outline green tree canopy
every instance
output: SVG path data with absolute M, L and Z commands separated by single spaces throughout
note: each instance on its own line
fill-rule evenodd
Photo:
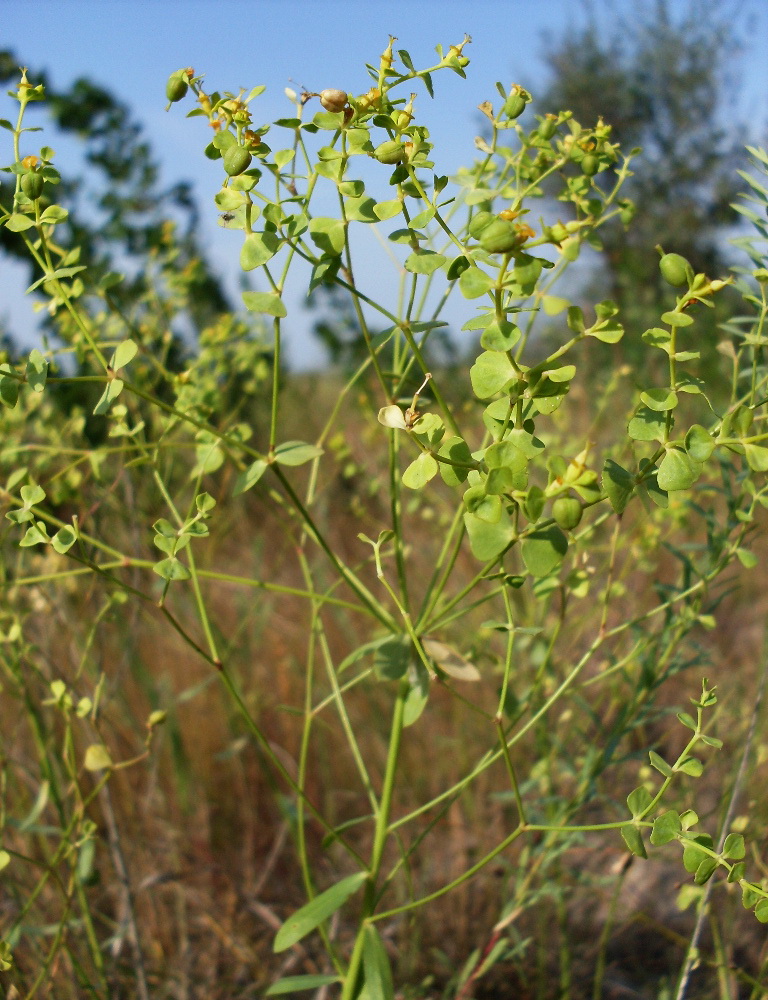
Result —
M 638 21 L 633 9 L 631 26 L 614 20 L 610 30 L 592 14 L 585 28 L 547 45 L 546 58 L 552 77 L 542 103 L 549 108 L 569 108 L 578 121 L 591 122 L 601 115 L 613 128 L 612 137 L 626 150 L 643 147 L 625 191 L 638 208 L 628 229 L 617 223 L 602 230 L 608 294 L 619 302 L 628 329 L 643 330 L 670 296 L 669 286 L 660 278 L 655 244 L 688 258 L 695 271 L 717 277 L 726 267 L 725 229 L 738 219 L 731 206 L 739 187 L 734 168 L 742 159 L 742 144 L 730 117 L 735 86 L 728 69 L 739 42 L 725 12 L 714 16 L 710 5 L 703 17 L 700 5 L 692 2 L 682 19 L 673 18 L 668 0 L 658 0 Z M 710 348 L 715 343 L 718 314 L 713 312 L 705 340 Z

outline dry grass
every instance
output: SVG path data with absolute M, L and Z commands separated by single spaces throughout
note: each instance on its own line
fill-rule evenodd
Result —
M 224 1000 L 259 996 L 275 976 L 328 970 L 312 939 L 283 955 L 272 955 L 273 935 L 283 919 L 305 899 L 293 841 L 293 806 L 219 685 L 216 673 L 174 632 L 151 602 L 116 605 L 100 621 L 84 658 L 90 625 L 112 588 L 95 578 L 85 591 L 47 585 L 15 595 L 25 610 L 27 647 L 21 664 L 27 697 L 40 706 L 56 677 L 83 693 L 104 673 L 102 731 L 116 761 L 141 753 L 148 713 L 161 706 L 169 713 L 148 758 L 116 775 L 88 809 L 99 830 L 95 881 L 87 890 L 98 936 L 109 938 L 107 967 L 113 997 L 134 997 L 136 965 L 143 962 L 152 998 Z M 677 972 L 694 917 L 674 904 L 684 873 L 672 847 L 650 863 L 628 859 L 617 834 L 574 838 L 555 853 L 541 837 L 505 854 L 453 895 L 381 927 L 407 996 L 436 996 L 473 949 L 486 947 L 501 912 L 530 871 L 530 897 L 511 922 L 529 949 L 473 985 L 475 998 L 590 997 L 600 935 L 612 912 L 603 997 L 653 997 Z M 754 696 L 768 596 L 763 567 L 741 578 L 721 607 L 718 628 L 694 633 L 700 662 L 673 677 L 654 698 L 645 722 L 623 736 L 619 763 L 599 777 L 595 801 L 620 798 L 635 785 L 647 745 L 673 755 L 686 738 L 670 711 L 696 692 L 702 674 L 719 684 L 722 695 L 715 731 L 727 742 L 696 791 L 701 818 L 715 825 L 732 776 Z M 292 774 L 299 756 L 308 617 L 303 601 L 219 582 L 208 584 L 205 595 L 225 663 L 279 759 Z M 488 722 L 438 687 L 418 727 L 406 730 L 394 816 L 403 815 L 456 781 L 494 740 Z M 418 897 L 462 873 L 505 835 L 516 820 L 500 764 L 454 801 L 430 832 L 408 876 Z M 262 487 L 222 506 L 214 534 L 201 552 L 201 566 L 302 588 L 294 547 L 298 530 Z M 352 564 L 366 557 L 357 532 L 375 535 L 389 520 L 381 495 L 367 486 L 381 474 L 370 433 L 351 407 L 344 421 L 346 444 L 314 507 L 336 550 Z M 532 797 L 568 799 L 579 788 L 579 759 L 610 732 L 626 693 L 618 682 L 599 697 L 580 689 L 595 714 L 574 726 L 568 717 L 553 718 L 518 749 L 517 762 Z M 368 808 L 337 718 L 326 711 L 314 729 L 307 786 L 310 798 L 335 825 L 365 815 Z M 21 816 L 35 797 L 40 775 L 28 717 L 14 709 L 3 713 L 2 746 L 10 782 L 6 794 L 9 810 Z M 364 684 L 349 695 L 348 710 L 375 783 L 382 777 L 391 697 L 385 685 Z M 636 592 L 644 566 L 666 580 L 674 560 L 640 530 L 616 573 L 626 595 L 611 606 L 615 622 L 652 596 Z M 764 949 L 758 927 L 721 888 L 720 911 L 734 965 L 755 974 Z M 428 574 L 435 558 L 433 525 L 444 515 L 439 500 L 418 503 L 408 514 L 409 567 L 417 579 Z M 767 745 L 762 740 L 743 801 L 756 851 L 765 851 Z M 552 686 L 594 625 L 595 602 L 571 605 L 562 650 L 547 667 Z M 360 616 L 339 608 L 326 617 L 329 646 L 337 662 L 368 637 Z M 311 822 L 308 833 L 316 880 L 321 887 L 348 873 L 343 856 Z M 71 929 L 72 947 L 57 958 L 45 996 L 78 997 L 76 961 L 78 928 Z M 494 711 L 498 646 L 477 640 L 475 652 L 486 678 L 479 700 Z M 23 939 L 16 951 L 17 981 L 32 982 L 42 946 Z M 33 909 L 38 928 L 57 919 L 61 895 L 48 884 Z M 6 924 L 33 884 L 27 875 L 7 895 L 0 915 Z M 336 386 L 329 380 L 289 385 L 298 398 L 333 396 Z M 131 531 L 120 519 L 136 499 L 125 495 L 104 516 L 116 531 Z M 177 620 L 195 623 L 194 609 L 186 593 L 169 601 Z M 473 644 L 472 631 L 488 614 L 482 609 L 463 623 L 457 640 L 464 649 Z M 320 402 L 295 416 L 303 438 L 311 439 Z M 360 822 L 348 834 L 358 851 L 370 849 L 371 825 Z M 530 679 L 533 645 L 522 649 L 516 684 Z M 11 828 L 5 846 L 29 852 L 30 837 Z M 136 573 L 131 584 L 147 592 L 154 586 L 151 574 Z M 458 576 L 469 578 L 476 565 L 469 555 L 458 564 Z M 352 930 L 334 922 L 331 933 L 343 944 Z M 709 973 L 702 973 L 699 997 L 711 996 Z M 218 496 L 227 494 L 226 480 L 206 487 Z M 44 726 L 61 728 L 53 712 L 46 712 Z M 131 893 L 118 876 L 122 857 Z M 139 929 L 139 943 L 132 941 L 132 920 Z M 45 855 L 44 836 L 34 849 Z

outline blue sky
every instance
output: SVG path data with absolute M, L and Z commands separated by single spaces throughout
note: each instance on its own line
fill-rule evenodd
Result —
M 205 74 L 209 89 L 234 90 L 264 83 L 268 89 L 259 102 L 259 119 L 265 121 L 289 113 L 283 88 L 319 90 L 333 86 L 358 94 L 369 87 L 363 63 L 376 62 L 392 33 L 420 66 L 432 61 L 437 42 L 447 47 L 470 34 L 468 81 L 446 72 L 438 80 L 438 99 L 433 104 L 419 94 L 420 109 L 442 154 L 440 168 L 446 173 L 474 156 L 473 138 L 478 130 L 477 104 L 495 96 L 494 82 L 520 83 L 536 94 L 545 79 L 543 56 L 547 32 L 555 38 L 585 22 L 585 5 L 577 0 L 414 0 L 371 3 L 367 0 L 187 0 L 37 0 L 33 6 L 14 0 L 0 0 L 0 47 L 9 48 L 30 68 L 45 68 L 58 89 L 84 75 L 107 87 L 133 108 L 161 162 L 164 182 L 192 179 L 204 210 L 204 237 L 217 266 L 235 288 L 240 235 L 219 229 L 212 199 L 220 184 L 220 169 L 201 157 L 205 136 L 199 119 L 186 120 L 184 104 L 164 113 L 164 86 L 170 72 L 188 64 Z M 746 46 L 733 63 L 742 83 L 737 116 L 756 122 L 755 141 L 766 134 L 768 79 L 768 0 L 734 0 L 729 4 L 697 0 L 703 15 L 730 6 Z M 22 274 L 9 266 L 0 277 L 0 312 L 15 330 L 30 331 L 35 327 L 28 301 L 19 296 Z M 653 0 L 593 0 L 591 6 L 598 20 L 610 25 L 622 18 L 630 28 L 637 11 L 651 9 Z M 293 360 L 313 361 L 319 357 L 306 332 L 311 318 L 297 310 Z M 66 173 L 70 146 L 47 138 L 59 153 L 59 167 Z M 10 98 L 0 96 L 0 117 L 12 117 Z M 687 11 L 687 0 L 672 0 L 673 11 Z M 10 155 L 3 149 L 0 160 L 7 163 Z

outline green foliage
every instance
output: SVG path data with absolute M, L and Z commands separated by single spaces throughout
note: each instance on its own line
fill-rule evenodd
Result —
M 738 829 L 706 833 L 686 801 L 720 741 L 708 731 L 715 690 L 705 680 L 693 714 L 677 716 L 690 735 L 675 761 L 651 747 L 640 785 L 623 794 L 648 722 L 661 725 L 660 690 L 691 662 L 696 629 L 711 627 L 728 571 L 747 563 L 759 506 L 768 506 L 764 334 L 768 305 L 760 239 L 747 245 L 753 267 L 735 279 L 677 267 L 674 300 L 664 301 L 635 346 L 647 358 L 630 399 L 618 375 L 585 415 L 600 434 L 580 434 L 577 388 L 594 347 L 613 351 L 624 335 L 623 316 L 612 300 L 584 308 L 552 293 L 556 283 L 608 222 L 627 215 L 623 192 L 631 164 L 604 121 L 584 126 L 566 110 L 526 129 L 519 120 L 532 96 L 515 84 L 481 107 L 491 129 L 474 162 L 450 178 L 442 174 L 417 102 L 445 69 L 464 76 L 466 39 L 420 71 L 393 40 L 370 72 L 374 87 L 356 96 L 335 90 L 290 96 L 290 116 L 267 125 L 257 118 L 262 86 L 238 94 L 209 92 L 191 71 L 176 71 L 165 94 L 171 104 L 196 99 L 190 118 L 205 118 L 205 156 L 222 163 L 216 206 L 232 212 L 232 237 L 242 239 L 241 263 L 260 287 L 243 293 L 247 312 L 269 318 L 273 356 L 262 328 L 223 312 L 200 331 L 198 354 L 171 365 L 168 319 L 190 314 L 199 288 L 170 230 L 149 248 L 152 267 L 125 314 L 112 291 L 122 283 L 81 252 L 66 209 L 50 198 L 59 176 L 51 149 L 21 156 L 26 106 L 45 94 L 22 78 L 7 167 L 12 189 L 0 206 L 0 222 L 36 264 L 59 345 L 4 363 L 0 386 L 8 547 L 3 591 L 25 596 L 2 607 L 4 678 L 26 714 L 39 759 L 38 796 L 17 795 L 6 853 L 25 898 L 6 935 L 10 946 L 49 977 L 66 948 L 90 993 L 108 995 L 110 974 L 91 887 L 98 829 L 91 818 L 122 771 L 149 757 L 156 728 L 174 714 L 154 705 L 135 755 L 107 724 L 107 673 L 84 670 L 100 619 L 126 603 L 147 605 L 220 684 L 246 741 L 258 750 L 295 843 L 307 901 L 286 917 L 273 943 L 279 954 L 309 940 L 327 956 L 320 971 L 272 982 L 267 996 L 339 985 L 341 1000 L 392 998 L 400 976 L 386 932 L 506 857 L 514 871 L 492 941 L 464 964 L 458 997 L 497 962 L 526 952 L 509 924 L 565 898 L 560 866 L 568 846 L 607 834 L 640 859 L 676 841 L 693 890 L 718 876 L 740 887 L 744 907 L 768 920 L 768 888 L 747 876 L 747 847 Z M 299 719 L 294 760 L 277 744 L 232 667 L 234 643 L 217 620 L 217 585 L 292 595 L 306 601 L 306 662 L 293 712 Z M 304 266 L 308 286 L 347 296 L 367 350 L 316 426 L 316 400 L 280 392 L 285 288 L 295 266 Z M 71 679 L 34 664 L 34 587 L 77 588 L 84 579 L 103 599 Z M 232 574 L 218 545 L 229 533 L 246 545 L 231 497 L 246 493 L 275 519 L 301 581 Z M 503 830 L 477 830 L 482 843 L 456 874 L 426 885 L 433 832 L 449 811 L 492 795 L 505 804 Z M 480 344 L 461 404 L 451 403 L 453 374 L 430 370 L 426 355 L 441 313 L 426 302 L 462 296 Z M 700 317 L 734 284 L 748 314 L 733 321 L 731 397 L 724 407 L 699 366 Z M 387 229 L 408 292 L 394 305 L 356 282 L 350 232 L 378 221 Z M 364 531 L 333 528 L 334 463 L 355 464 L 334 429 L 350 399 L 371 482 L 355 499 Z M 441 725 L 458 747 L 472 724 L 482 724 L 482 749 L 459 753 L 461 770 L 436 792 L 424 783 L 435 765 Z M 315 752 L 334 776 L 351 760 L 356 784 L 347 818 L 315 791 L 311 774 Z M 55 872 L 55 938 L 45 953 L 24 922 Z M 534 228 L 532 206 L 555 181 L 566 222 Z M 339 216 L 315 215 L 317 189 L 336 194 Z M 40 163 L 45 182 L 39 197 L 21 182 Z M 129 488 L 118 514 L 100 510 L 121 484 Z M 674 567 L 659 579 L 654 556 L 663 545 Z M 768 194 L 754 177 L 749 197 L 764 209 Z M 74 375 L 59 360 L 64 349 L 79 358 Z M 556 320 L 557 344 L 536 336 Z M 322 839 L 323 860 L 312 855 L 309 841 Z M 763 173 L 768 157 L 755 150 L 755 168 Z

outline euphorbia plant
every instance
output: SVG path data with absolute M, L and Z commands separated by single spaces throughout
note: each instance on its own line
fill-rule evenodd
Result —
M 747 877 L 742 836 L 733 833 L 718 846 L 678 798 L 683 777 L 700 777 L 705 764 L 693 752 L 719 745 L 705 721 L 716 700 L 708 681 L 680 721 L 692 734 L 677 756 L 650 750 L 650 771 L 622 804 L 609 796 L 605 782 L 618 772 L 622 742 L 635 734 L 694 629 L 711 626 L 712 588 L 734 560 L 751 561 L 746 544 L 757 506 L 766 503 L 768 448 L 759 428 L 767 385 L 756 339 L 738 339 L 729 400 L 696 377 L 696 316 L 730 280 L 695 274 L 680 255 L 662 250 L 661 272 L 679 294 L 642 341 L 665 360 L 660 383 L 637 371 L 631 399 L 605 395 L 612 425 L 592 438 L 574 389 L 590 342 L 615 345 L 625 333 L 613 302 L 588 305 L 555 294 L 555 284 L 587 245 L 599 250 L 600 227 L 617 215 L 630 225 L 633 207 L 620 194 L 632 160 L 612 143 L 610 125 L 584 126 L 566 111 L 521 123 L 531 97 L 521 86 L 499 87 L 500 104 L 483 103 L 488 133 L 475 142 L 481 156 L 451 179 L 440 172 L 421 104 L 439 70 L 464 74 L 466 39 L 420 71 L 392 39 L 359 93 L 340 90 L 336 80 L 317 93 L 289 94 L 291 114 L 270 124 L 257 119 L 261 85 L 246 94 L 208 92 L 193 69 L 178 70 L 167 81 L 169 106 L 193 95 L 213 134 L 204 155 L 222 162 L 222 186 L 213 199 L 230 229 L 242 231 L 241 265 L 259 284 L 243 292 L 244 306 L 271 326 L 274 347 L 269 420 L 257 428 L 218 407 L 214 380 L 192 363 L 182 377 L 154 368 L 151 382 L 136 365 L 153 363 L 140 329 L 96 317 L 86 304 L 105 290 L 92 286 L 57 231 L 66 218 L 33 177 L 56 183 L 51 150 L 40 150 L 41 170 L 21 154 L 22 116 L 13 131 L 16 197 L 2 221 L 26 240 L 61 331 L 89 361 L 104 389 L 94 411 L 124 446 L 109 457 L 131 476 L 146 470 L 166 514 L 151 525 L 161 559 L 152 559 L 148 530 L 138 551 L 124 551 L 49 510 L 48 491 L 56 466 L 19 466 L 7 483 L 10 511 L 23 553 L 53 550 L 137 598 L 153 591 L 130 583 L 128 570 L 151 569 L 160 581 L 155 597 L 171 625 L 218 675 L 260 750 L 294 797 L 295 842 L 308 902 L 285 920 L 274 941 L 279 953 L 318 931 L 327 955 L 325 970 L 272 983 L 268 995 L 335 985 L 343 1000 L 395 996 L 385 929 L 465 884 L 504 854 L 520 867 L 513 912 L 533 906 L 535 884 L 557 855 L 559 839 L 616 830 L 631 853 L 645 858 L 648 844 L 680 843 L 684 866 L 701 885 L 720 871 L 742 888 L 744 905 L 768 920 L 768 891 Z M 309 610 L 298 760 L 293 770 L 270 741 L 220 650 L 204 582 L 233 578 L 196 560 L 228 495 L 259 489 L 285 514 L 303 586 L 287 588 L 274 579 L 236 582 L 305 597 Z M 280 392 L 288 279 L 298 267 L 310 288 L 331 284 L 349 295 L 368 356 L 346 384 L 315 440 L 287 439 L 283 427 L 293 400 Z M 353 562 L 334 538 L 321 504 L 330 435 L 352 390 L 360 385 L 375 402 L 358 420 L 386 463 L 386 514 L 372 537 L 361 531 Z M 449 807 L 479 793 L 491 776 L 512 807 L 505 832 L 457 876 L 422 889 L 414 875 Z M 465 720 L 480 719 L 488 734 L 484 750 L 436 793 L 409 804 L 402 760 L 412 733 L 440 725 L 430 695 L 439 686 Z M 309 793 L 312 756 L 335 715 L 359 782 L 358 815 L 340 822 Z M 466 300 L 465 330 L 480 346 L 468 373 L 472 403 L 452 406 L 445 375 L 428 364 L 429 344 L 451 295 Z M 681 515 L 687 490 L 719 481 L 719 499 L 707 513 L 707 546 L 697 555 L 680 555 L 676 571 L 653 591 L 640 583 L 656 572 L 642 563 L 647 549 L 685 536 Z M 397 258 L 402 287 L 397 301 L 381 301 L 355 265 L 355 228 L 382 225 Z M 48 358 L 36 350 L 24 366 L 3 366 L 4 402 L 24 406 L 52 385 Z M 390 717 L 383 763 L 366 743 L 350 706 L 384 691 Z M 466 967 L 457 995 L 515 946 L 506 915 L 492 949 Z M 336 658 L 328 627 L 341 611 L 361 617 L 369 627 Z M 309 827 L 321 832 L 339 878 L 324 888 L 308 842 Z M 189 478 L 172 474 L 164 449 L 192 447 L 196 456 Z M 758 285 L 745 287 L 759 338 L 768 309 L 759 268 Z M 84 764 L 104 781 L 118 765 L 99 741 Z M 353 930 L 348 942 L 331 934 L 328 920 L 343 909 Z M 610 716 L 592 747 L 588 729 L 604 707 Z M 439 508 L 441 517 L 418 519 L 418 498 Z M 60 690 L 55 706 L 70 720 L 75 707 Z M 188 594 L 187 622 L 170 610 Z M 18 92 L 22 115 L 30 92 L 24 82 Z M 96 722 L 92 701 L 78 716 Z M 754 356 L 746 382 L 739 369 Z

